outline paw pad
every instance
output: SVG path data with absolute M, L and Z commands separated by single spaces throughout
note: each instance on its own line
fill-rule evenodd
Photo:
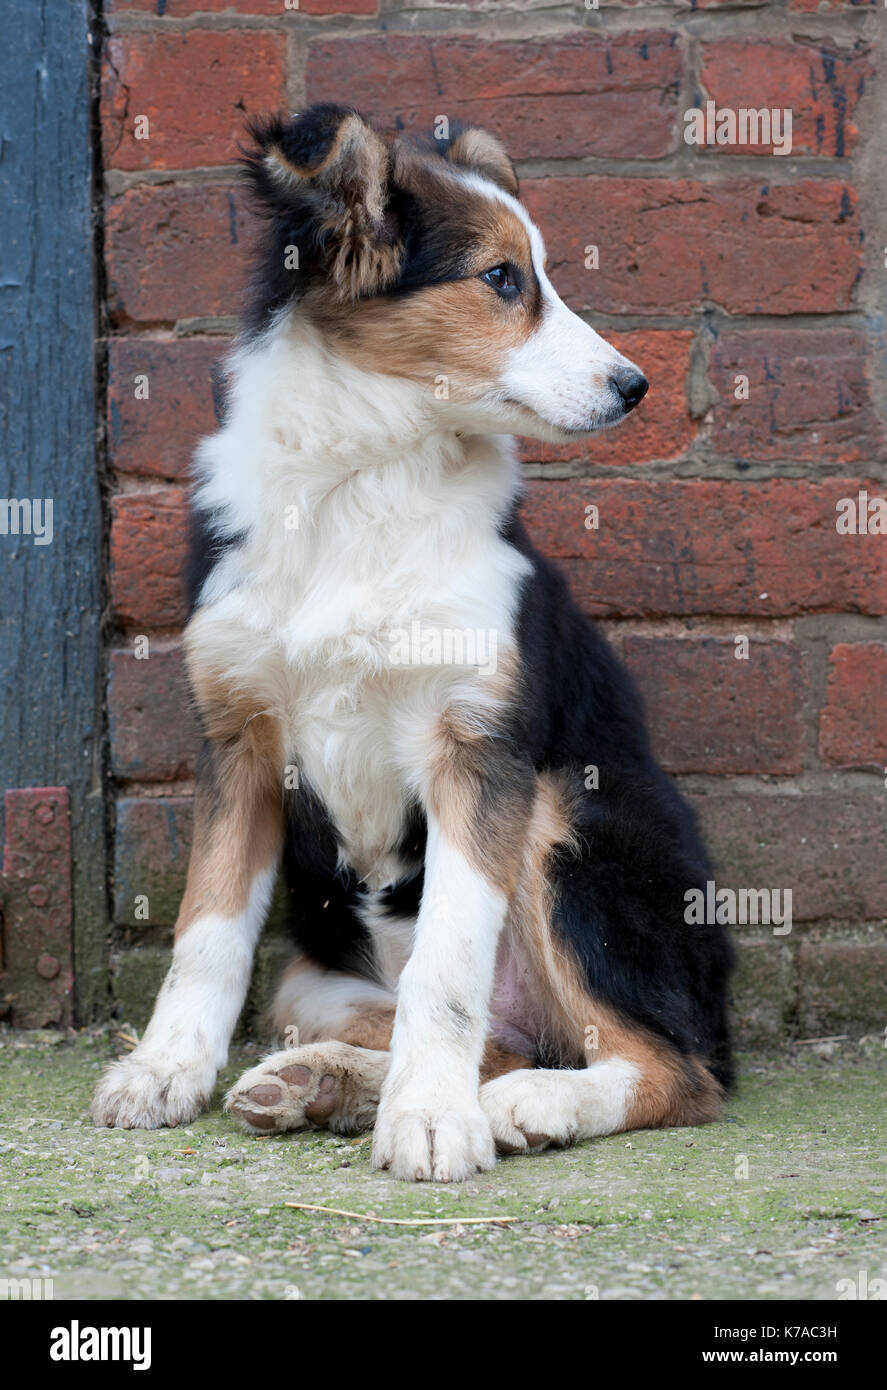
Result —
M 338 1085 L 335 1076 L 328 1074 L 322 1077 L 316 1097 L 305 1108 L 305 1117 L 315 1124 L 328 1119 L 336 1107 L 338 1099 Z
M 247 1075 L 228 1097 L 227 1108 L 253 1129 L 266 1132 L 292 1130 L 325 1123 L 336 1109 L 339 1102 L 339 1081 L 329 1072 L 318 1076 L 319 1070 L 300 1063 L 274 1066 L 274 1059 L 269 1059 L 265 1064 Z

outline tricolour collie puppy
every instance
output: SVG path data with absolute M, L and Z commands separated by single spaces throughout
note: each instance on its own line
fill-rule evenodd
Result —
M 193 608 L 186 635 L 188 676 L 205 738 L 197 779 L 194 842 L 171 968 L 141 1043 L 102 1077 L 92 1108 L 97 1124 L 151 1127 L 190 1122 L 209 1101 L 247 990 L 254 952 L 282 860 L 299 951 L 280 984 L 273 1016 L 286 1047 L 250 1070 L 228 1094 L 226 1106 L 250 1132 L 374 1127 L 373 1164 L 405 1179 L 458 1180 L 494 1164 L 496 1152 L 521 1153 L 639 1127 L 689 1125 L 714 1118 L 731 1075 L 724 999 L 731 953 L 721 928 L 685 921 L 685 894 L 711 875 L 691 812 L 651 756 L 636 693 L 609 648 L 573 602 L 562 578 L 530 545 L 517 512 L 520 488 L 511 434 L 567 442 L 621 421 L 647 388 L 642 373 L 564 306 L 546 276 L 543 242 L 520 202 L 512 163 L 495 137 L 473 128 L 423 151 L 400 141 L 388 146 L 350 107 L 320 106 L 256 126 L 247 169 L 267 223 L 246 333 L 228 362 L 230 389 L 222 428 L 199 447 L 194 505 Z

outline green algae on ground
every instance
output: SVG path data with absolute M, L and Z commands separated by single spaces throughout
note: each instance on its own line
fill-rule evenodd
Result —
M 878 1046 L 847 1044 L 832 1057 L 743 1058 L 740 1089 L 719 1123 L 695 1130 L 641 1131 L 538 1156 L 509 1158 L 467 1184 L 409 1186 L 369 1170 L 370 1136 L 353 1139 L 315 1132 L 258 1139 L 245 1136 L 217 1106 L 185 1129 L 142 1132 L 94 1130 L 86 1109 L 98 1072 L 119 1045 L 101 1034 L 65 1037 L 0 1033 L 0 1277 L 52 1278 L 56 1297 L 95 1298 L 605 1299 L 780 1298 L 835 1299 L 838 1280 L 887 1277 L 887 1053 Z M 517 1216 L 509 1226 L 396 1227 L 286 1208 L 286 1201 L 307 1202 L 389 1217 Z M 257 1053 L 243 1048 L 222 1078 L 227 1085 Z

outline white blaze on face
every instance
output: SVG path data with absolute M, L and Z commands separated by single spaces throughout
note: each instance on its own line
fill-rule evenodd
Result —
M 543 298 L 540 325 L 522 345 L 509 353 L 502 378 L 503 385 L 509 397 L 530 409 L 543 420 L 565 431 L 589 431 L 620 421 L 626 413 L 622 397 L 611 378 L 618 368 L 633 370 L 632 364 L 564 305 L 545 276 L 536 267 Z
M 565 305 L 552 286 L 544 270 L 545 254 L 541 236 L 520 203 L 501 194 L 521 219 L 528 232 L 533 263 L 542 297 L 539 325 L 521 345 L 509 351 L 499 380 L 507 398 L 533 411 L 542 420 L 560 430 L 588 432 L 620 421 L 626 413 L 625 401 L 611 378 L 616 371 L 638 373 L 638 369 Z

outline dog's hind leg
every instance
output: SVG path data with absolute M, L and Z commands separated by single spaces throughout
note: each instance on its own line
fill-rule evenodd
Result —
M 647 1029 L 594 996 L 569 947 L 553 928 L 554 893 L 551 866 L 558 849 L 572 853 L 570 821 L 555 785 L 541 778 L 529 831 L 520 880 L 512 906 L 511 928 L 519 947 L 531 985 L 531 993 L 544 1021 L 539 1042 L 543 1051 L 557 1055 L 562 1068 L 522 1070 L 499 1076 L 481 1087 L 480 1099 L 500 1152 L 523 1152 L 638 1128 L 693 1125 L 717 1118 L 723 1089 L 701 1057 L 677 1049 L 667 1039 Z
M 693 1125 L 717 1118 L 721 1089 L 698 1060 L 681 1058 L 666 1044 L 659 1048 L 655 1041 L 626 1033 L 624 1044 L 607 1057 L 578 1069 L 540 1069 L 515 1071 L 488 1082 L 480 1090 L 481 1105 L 490 1122 L 498 1150 L 505 1153 L 526 1152 L 635 1129 Z
M 194 833 L 186 890 L 176 924 L 173 960 L 145 1034 L 131 1055 L 111 1065 L 100 1081 L 91 1106 L 95 1124 L 124 1127 L 153 1128 L 190 1122 L 208 1102 L 220 1067 L 225 1063 L 230 1040 L 247 992 L 254 952 L 271 897 L 282 839 L 282 760 L 276 723 L 265 713 L 221 704 L 217 712 L 202 706 L 210 738 L 198 768 Z

